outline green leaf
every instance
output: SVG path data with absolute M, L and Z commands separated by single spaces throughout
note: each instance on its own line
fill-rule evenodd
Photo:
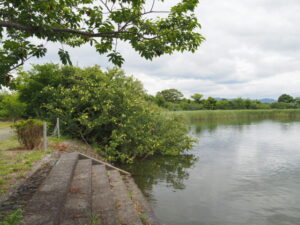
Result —
M 61 62 L 65 65 L 72 65 L 72 63 L 70 59 L 70 56 L 68 52 L 62 49 L 59 49 L 58 55 L 59 55 Z
M 122 64 L 123 64 L 124 60 L 124 59 L 121 55 L 121 54 L 115 51 L 111 52 L 113 53 L 108 54 L 109 60 L 110 61 L 115 65 L 119 66 L 120 68 Z

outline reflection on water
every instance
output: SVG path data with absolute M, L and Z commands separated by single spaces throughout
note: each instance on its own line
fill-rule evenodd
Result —
M 139 186 L 148 195 L 156 214 L 164 224 L 171 225 L 300 225 L 300 141 L 299 137 L 300 127 L 300 121 L 285 120 L 241 120 L 195 123 L 191 125 L 191 133 L 200 140 L 189 153 L 191 155 L 184 155 L 177 157 L 158 157 L 139 162 L 126 168 L 135 175 L 135 179 Z
M 283 127 L 288 127 L 291 123 L 289 122 L 300 122 L 300 118 L 293 118 L 295 119 L 288 118 L 282 117 L 284 118 L 281 118 L 269 120 L 264 119 L 264 120 L 260 119 L 246 118 L 235 119 L 217 120 L 211 120 L 205 121 L 207 120 L 201 121 L 195 121 L 190 124 L 191 131 L 197 134 L 201 134 L 202 131 L 206 132 L 207 131 L 212 132 L 216 129 L 221 126 L 236 126 L 237 129 L 243 129 L 243 125 L 248 125 L 255 124 L 267 121 L 279 122 L 282 126 Z
M 170 189 L 170 190 L 185 189 L 184 181 L 189 179 L 189 174 L 187 169 L 192 168 L 196 161 L 197 161 L 197 157 L 193 155 L 181 155 L 179 156 L 163 156 L 152 158 L 147 159 L 128 165 L 123 165 L 122 168 L 126 170 L 131 172 L 134 177 L 135 181 L 147 197 L 153 201 L 155 201 L 155 197 L 152 196 L 153 186 L 158 185 L 156 184 L 164 183 L 166 187 Z

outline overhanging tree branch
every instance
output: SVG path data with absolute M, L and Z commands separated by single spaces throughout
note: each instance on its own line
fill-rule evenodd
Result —
M 36 45 L 36 40 L 32 40 L 31 37 L 36 37 L 37 39 L 63 43 L 71 47 L 79 47 L 88 43 L 95 48 L 99 54 L 106 54 L 109 61 L 120 67 L 125 60 L 120 53 L 113 47 L 118 39 L 130 44 L 132 48 L 144 58 L 150 60 L 163 54 L 170 54 L 176 51 L 189 51 L 194 52 L 205 38 L 197 32 L 200 27 L 194 12 L 199 0 L 180 0 L 166 11 L 155 10 L 156 2 L 164 2 L 164 0 L 151 0 L 148 11 L 145 8 L 147 4 L 144 0 L 94 0 L 50 1 L 46 4 L 41 0 L 22 1 L 2 0 L 0 3 L 0 36 L 2 37 L 0 41 L 0 78 L 8 77 L 9 72 L 14 69 L 23 64 L 26 59 L 30 56 L 41 57 L 45 56 L 47 49 L 43 47 Z M 58 53 L 62 62 L 70 64 L 70 57 L 67 51 L 59 50 Z M 154 14 L 165 14 L 167 16 L 161 17 Z M 1 79 L 0 84 L 4 84 Z
M 124 33 L 130 33 L 134 34 L 132 32 L 124 31 L 124 30 L 109 32 L 93 33 L 85 31 L 81 31 L 68 28 L 51 27 L 51 31 L 58 33 L 65 33 L 74 34 L 87 37 L 105 37 L 110 38 L 117 37 L 119 34 Z M 12 28 L 18 30 L 23 31 L 36 33 L 41 31 L 45 31 L 46 30 L 42 27 L 38 26 L 34 26 L 26 25 L 14 22 L 8 21 L 0 21 L 0 27 Z

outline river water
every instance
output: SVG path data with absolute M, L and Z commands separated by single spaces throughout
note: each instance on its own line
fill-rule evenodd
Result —
M 191 124 L 191 134 L 198 140 L 193 149 L 184 155 L 176 157 L 157 157 L 138 162 L 124 168 L 133 173 L 136 182 L 150 201 L 155 213 L 162 223 L 168 225 L 300 225 L 300 121 L 290 120 L 234 120 L 236 121 L 203 122 Z

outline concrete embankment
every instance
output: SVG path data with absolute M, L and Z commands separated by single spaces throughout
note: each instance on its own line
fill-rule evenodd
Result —
M 28 203 L 24 210 L 24 224 L 31 225 L 47 224 L 55 225 L 88 224 L 115 225 L 130 225 L 159 224 L 153 213 L 151 208 L 134 182 L 131 176 L 127 172 L 111 166 L 108 164 L 78 153 L 64 153 L 53 167 L 49 174 Z

